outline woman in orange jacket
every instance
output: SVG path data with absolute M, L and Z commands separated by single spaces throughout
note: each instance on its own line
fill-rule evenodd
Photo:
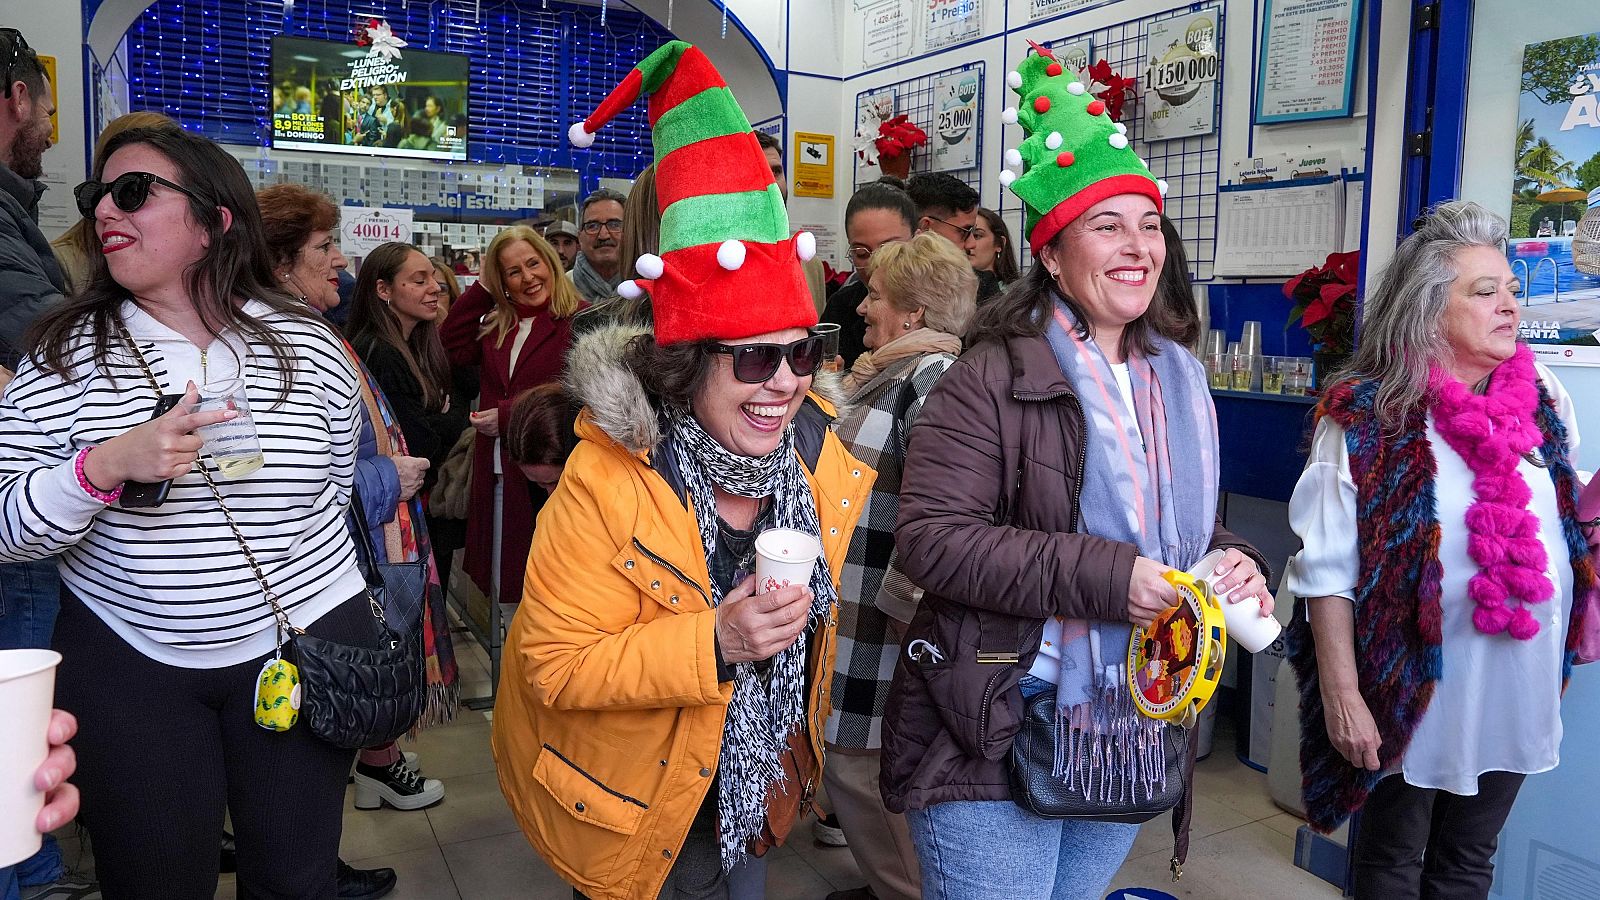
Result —
M 636 266 L 649 280 L 622 284 L 623 296 L 651 291 L 654 333 L 614 325 L 584 336 L 568 359 L 566 386 L 584 405 L 577 446 L 539 518 L 521 603 L 507 637 L 493 741 L 503 791 L 530 841 L 555 871 L 590 898 L 761 897 L 766 878 L 760 855 L 783 841 L 817 788 L 832 666 L 840 566 L 875 473 L 849 455 L 829 427 L 835 416 L 820 369 L 824 345 L 800 263 L 814 253 L 810 235 L 789 235 L 781 197 L 753 133 L 703 53 L 678 41 L 653 53 L 595 115 L 571 132 L 579 143 L 648 85 L 656 131 L 658 201 L 664 211 L 661 256 L 645 255 Z M 806 582 L 757 591 L 754 577 L 757 536 L 772 527 L 800 530 L 818 539 L 822 553 Z M 700 164 L 708 152 L 722 161 L 715 168 Z

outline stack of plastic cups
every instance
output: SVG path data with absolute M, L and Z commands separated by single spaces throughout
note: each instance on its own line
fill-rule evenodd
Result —
M 1261 323 L 1257 321 L 1246 321 L 1243 325 L 1239 353 L 1234 362 L 1235 382 L 1234 389 L 1241 391 L 1259 391 L 1261 382 Z
M 1231 361 L 1227 357 L 1227 344 L 1225 332 L 1220 329 L 1211 329 L 1206 336 L 1201 358 L 1206 367 L 1210 386 L 1214 389 L 1231 389 Z

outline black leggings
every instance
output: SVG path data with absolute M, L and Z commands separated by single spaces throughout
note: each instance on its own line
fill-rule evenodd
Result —
M 64 593 L 53 647 L 65 657 L 58 670 L 57 705 L 78 717 L 80 729 L 72 743 L 79 763 L 74 781 L 82 792 L 81 820 L 90 832 L 98 877 L 106 900 L 209 900 L 216 892 L 224 811 L 230 809 L 237 846 L 237 897 L 282 900 L 322 900 L 337 897 L 335 881 L 345 785 L 354 754 L 318 740 L 303 720 L 283 734 L 260 728 L 253 719 L 255 685 L 264 657 L 221 669 L 185 669 L 157 663 L 132 648 L 77 599 Z M 309 633 L 341 642 L 370 644 L 375 622 L 363 596 L 341 603 L 307 629 Z

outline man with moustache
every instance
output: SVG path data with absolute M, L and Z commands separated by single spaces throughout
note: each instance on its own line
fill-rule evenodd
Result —
M 38 58 L 19 31 L 0 26 L 0 228 L 0 388 L 9 381 L 27 349 L 23 339 L 27 329 L 42 311 L 61 300 L 67 289 L 64 274 L 37 222 L 39 200 L 45 188 L 41 183 L 43 154 L 52 144 L 51 116 L 55 111 L 47 76 Z M 21 563 L 0 564 L 0 649 L 49 648 L 59 604 L 59 579 L 53 558 Z M 99 897 L 96 885 L 65 880 L 61 853 L 54 839 L 47 835 L 41 849 L 32 857 L 11 867 L 0 867 L 0 898 L 32 897 L 53 891 L 52 897 Z
M 599 303 L 614 295 L 618 284 L 627 276 L 621 270 L 620 249 L 625 195 L 607 188 L 600 188 L 586 197 L 582 203 L 579 242 L 581 251 L 574 264 L 570 274 L 580 294 L 590 303 Z

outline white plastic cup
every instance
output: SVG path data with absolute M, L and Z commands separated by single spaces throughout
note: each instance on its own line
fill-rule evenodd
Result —
M 1273 616 L 1261 616 L 1260 600 L 1229 603 L 1226 593 L 1217 593 L 1213 586 L 1213 593 L 1222 609 L 1228 634 L 1248 652 L 1257 653 L 1270 647 L 1281 633 L 1282 625 Z M 1212 550 L 1188 571 L 1190 575 L 1211 585 L 1213 570 L 1225 554 L 1225 550 Z
M 47 731 L 52 709 L 56 667 L 62 658 L 57 652 L 39 649 L 0 650 L 0 722 L 4 722 L 5 738 L 0 740 L 0 867 L 14 865 L 36 854 L 42 845 L 42 835 L 36 828 L 36 820 L 44 802 L 44 794 L 35 787 L 34 779 L 49 750 Z
M 756 561 L 756 593 L 760 594 L 790 586 L 808 586 L 817 560 L 821 555 L 821 547 L 818 539 L 802 531 L 784 528 L 766 530 L 758 536 L 755 543 Z

